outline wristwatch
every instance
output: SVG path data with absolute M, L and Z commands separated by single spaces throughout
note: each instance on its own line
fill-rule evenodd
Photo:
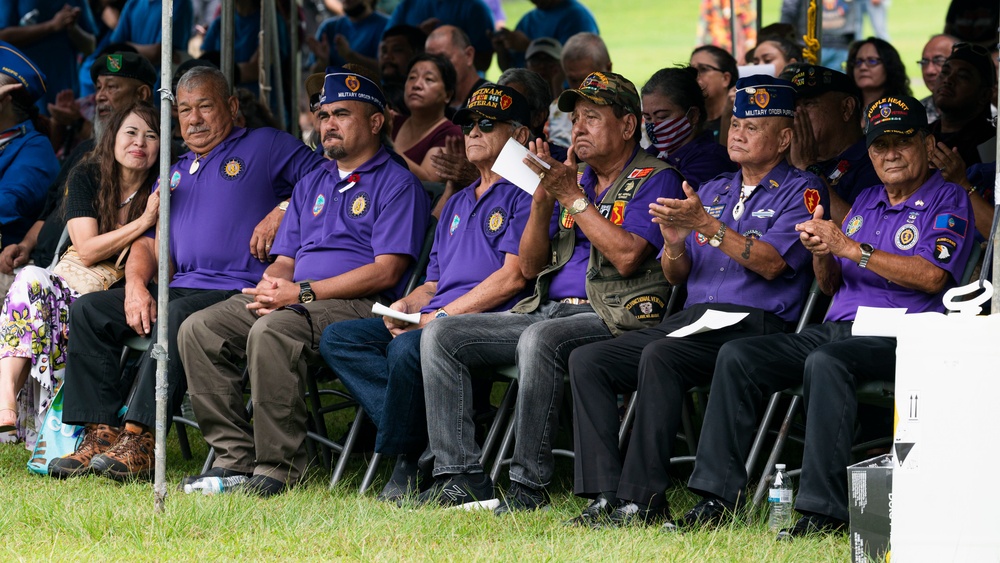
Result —
M 280 202 L 277 207 L 280 211 L 287 211 L 289 205 L 289 201 L 285 199 L 285 201 Z
M 436 319 L 446 317 L 450 316 L 449 315 L 443 308 L 439 308 L 434 314 L 433 318 Z
M 309 282 L 301 282 L 299 285 L 300 289 L 299 296 L 299 303 L 309 303 L 315 301 L 315 294 L 313 291 Z
M 575 215 L 580 213 L 586 210 L 590 203 L 588 199 L 584 197 L 580 197 L 571 204 L 567 209 L 568 213 L 571 215 Z
M 727 227 L 725 223 L 720 223 L 720 227 L 717 233 L 708 241 L 711 246 L 717 248 L 721 245 L 725 234 L 727 230 Z
M 861 258 L 858 264 L 860 268 L 867 268 L 867 264 L 871 257 L 874 251 L 874 247 L 868 243 L 860 243 L 861 254 Z

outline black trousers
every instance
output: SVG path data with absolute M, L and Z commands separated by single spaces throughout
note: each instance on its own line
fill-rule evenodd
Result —
M 123 342 L 137 333 L 127 324 L 124 309 L 125 291 L 122 287 L 80 296 L 70 307 L 70 334 L 64 384 L 64 422 L 80 425 L 93 423 L 120 426 L 119 411 L 127 399 L 132 382 L 120 380 L 118 368 Z M 186 381 L 176 343 L 179 326 L 189 315 L 233 295 L 236 291 L 171 288 L 168 320 L 168 417 L 179 406 L 186 389 Z M 139 360 L 136 391 L 124 420 L 151 427 L 155 422 L 155 381 L 156 361 L 150 356 L 151 351 L 144 352 Z M 150 331 L 155 339 L 157 331 L 155 323 Z M 155 297 L 157 290 L 152 284 L 149 289 Z
M 712 495 L 734 503 L 742 495 L 747 483 L 745 460 L 758 424 L 759 414 L 769 396 L 775 392 L 803 384 L 806 428 L 802 470 L 795 505 L 797 510 L 848 520 L 846 467 L 850 463 L 857 409 L 856 386 L 867 380 L 894 380 L 896 340 L 884 337 L 852 337 L 852 322 L 831 322 L 809 327 L 799 334 L 785 334 L 746 339 L 726 344 L 720 351 L 693 474 L 688 487 L 705 496 Z
M 656 327 L 626 333 L 614 339 L 584 346 L 573 351 L 569 363 L 574 405 L 574 442 L 576 454 L 574 491 L 578 496 L 593 497 L 602 492 L 616 491 L 618 498 L 660 507 L 665 503 L 664 493 L 669 484 L 668 469 L 674 440 L 679 426 L 683 398 L 690 388 L 708 383 L 712 377 L 716 357 L 723 344 L 735 339 L 780 332 L 786 329 L 786 323 L 776 316 L 758 309 L 740 306 L 698 304 L 669 317 Z M 669 338 L 664 336 L 697 320 L 710 308 L 715 310 L 750 313 L 741 322 L 725 328 L 681 338 Z M 623 460 L 618 447 L 619 415 L 617 405 L 617 394 L 636 391 L 636 414 L 626 456 Z

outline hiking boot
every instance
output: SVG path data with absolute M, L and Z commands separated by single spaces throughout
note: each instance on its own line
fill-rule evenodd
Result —
M 66 478 L 84 475 L 91 471 L 91 460 L 96 456 L 101 454 L 110 449 L 117 440 L 122 432 L 120 428 L 102 424 L 86 425 L 82 442 L 73 453 L 51 460 L 48 466 L 48 473 L 51 477 L 60 478 Z
M 154 462 L 154 451 L 155 441 L 152 433 L 147 431 L 137 434 L 126 430 L 121 432 L 117 441 L 109 450 L 93 458 L 91 466 L 95 472 L 118 481 L 141 479 L 150 479 Z
M 510 513 L 528 511 L 541 509 L 544 510 L 549 508 L 549 497 L 544 489 L 535 489 L 523 484 L 516 482 L 512 482 L 507 492 L 494 512 L 498 516 Z
M 466 509 L 487 508 L 494 508 L 500 503 L 495 497 L 493 482 L 487 474 L 479 474 L 458 474 L 449 476 L 443 480 L 439 479 L 432 487 L 418 496 L 416 502 L 420 505 L 431 505 L 435 504 L 444 507 L 458 507 Z

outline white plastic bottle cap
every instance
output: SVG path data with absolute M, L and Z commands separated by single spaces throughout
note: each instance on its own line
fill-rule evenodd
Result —
M 776 464 L 776 469 L 779 470 L 783 470 L 787 467 L 786 466 L 785 464 L 778 463 L 780 464 Z

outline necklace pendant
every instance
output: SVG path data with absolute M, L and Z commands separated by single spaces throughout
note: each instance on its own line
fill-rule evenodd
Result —
M 195 159 L 193 163 L 190 165 L 189 172 L 190 175 L 194 175 L 199 169 L 200 167 L 200 163 L 198 159 Z
M 732 212 L 733 218 L 737 220 L 741 217 L 744 212 L 745 208 L 745 203 L 741 200 L 735 204 Z

